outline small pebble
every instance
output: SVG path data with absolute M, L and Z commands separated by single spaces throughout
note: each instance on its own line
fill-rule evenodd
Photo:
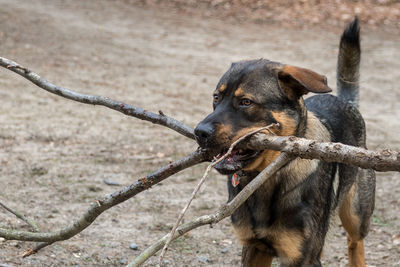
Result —
M 129 249 L 136 250 L 138 249 L 138 245 L 135 243 L 131 243 L 129 247 L 131 248 Z
M 127 259 L 123 259 L 119 262 L 123 265 L 127 265 L 128 264 L 128 260 Z
M 226 252 L 227 254 L 228 249 L 227 248 L 223 248 L 221 251 L 221 253 L 225 254 Z
M 204 263 L 212 263 L 212 260 L 205 256 L 198 256 L 198 261 Z
M 117 182 L 110 180 L 106 178 L 102 180 L 104 181 L 103 182 L 108 185 L 113 186 L 119 186 L 122 185 Z

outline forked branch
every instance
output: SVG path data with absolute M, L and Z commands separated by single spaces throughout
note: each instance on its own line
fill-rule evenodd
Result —
M 0 228 L 0 237 L 10 240 L 32 241 L 39 242 L 48 242 L 50 243 L 68 239 L 79 233 L 85 229 L 102 213 L 112 207 L 126 200 L 147 189 L 174 174 L 184 169 L 202 162 L 208 158 L 208 156 L 206 152 L 197 151 L 186 157 L 171 163 L 148 175 L 138 180 L 134 183 L 101 199 L 94 202 L 85 212 L 82 216 L 69 225 L 59 231 L 46 233 L 38 233 Z
M 287 153 L 281 153 L 280 156 L 269 165 L 247 185 L 242 190 L 235 198 L 228 203 L 223 205 L 213 214 L 201 216 L 194 220 L 184 224 L 177 228 L 177 230 L 172 238 L 170 233 L 168 234 L 149 247 L 144 251 L 128 265 L 129 267 L 138 266 L 142 264 L 161 249 L 162 249 L 167 240 L 170 238 L 173 240 L 198 227 L 209 224 L 214 224 L 231 215 L 232 215 L 235 210 L 246 201 L 248 197 L 264 183 L 277 171 L 284 165 L 292 159 Z

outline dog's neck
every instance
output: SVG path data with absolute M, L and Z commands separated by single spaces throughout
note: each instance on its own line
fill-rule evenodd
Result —
M 327 129 L 312 112 L 307 112 L 307 109 L 304 108 L 295 134 L 298 137 L 302 137 L 313 140 L 322 141 L 330 141 L 330 135 Z M 294 164 L 298 167 L 304 165 L 308 165 L 313 164 L 311 160 L 307 160 L 299 158 L 296 158 L 289 163 L 282 167 L 280 171 L 278 171 L 279 175 L 283 175 L 293 177 L 303 176 L 298 173 L 296 175 L 296 169 L 299 170 L 299 168 L 293 168 Z M 240 179 L 241 186 L 244 186 L 258 175 L 262 170 L 252 170 L 250 171 L 242 170 L 236 173 Z M 303 168 L 306 169 L 313 170 L 312 166 L 307 166 L 310 168 Z M 276 153 L 279 155 L 279 152 Z

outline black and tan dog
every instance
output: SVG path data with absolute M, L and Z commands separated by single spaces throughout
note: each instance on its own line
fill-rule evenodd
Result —
M 360 57 L 359 26 L 356 18 L 343 33 L 340 43 L 338 62 L 338 97 L 328 94 L 313 96 L 304 101 L 302 96 L 308 92 L 325 93 L 332 91 L 327 85 L 326 78 L 310 70 L 261 59 L 234 63 L 221 79 L 213 96 L 214 111 L 195 128 L 196 139 L 202 148 L 217 149 L 221 154 L 238 138 L 255 129 L 274 123 L 280 123 L 273 133 L 283 136 L 292 135 L 316 140 L 337 142 L 362 147 L 366 147 L 365 124 L 357 108 L 358 100 L 358 73 Z M 242 262 L 243 266 L 271 266 L 273 257 L 279 257 L 282 266 L 321 266 L 320 260 L 331 217 L 338 212 L 348 238 L 349 266 L 365 266 L 363 241 L 369 230 L 370 219 L 374 206 L 375 176 L 373 171 L 342 164 L 328 163 L 318 160 L 308 160 L 297 158 L 283 167 L 236 210 L 231 219 L 237 236 L 243 245 Z M 235 149 L 231 155 L 215 166 L 221 174 L 229 174 L 228 180 L 229 200 L 233 198 L 261 171 L 277 157 L 280 152 L 268 150 L 258 151 Z

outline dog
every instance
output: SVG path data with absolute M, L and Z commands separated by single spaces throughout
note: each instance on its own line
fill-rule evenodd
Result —
M 233 63 L 228 71 L 221 78 L 213 94 L 213 112 L 197 125 L 195 129 L 196 139 L 201 148 L 220 153 L 216 158 L 225 153 L 233 142 L 242 136 L 256 129 L 275 123 L 279 125 L 271 131 L 278 136 L 294 136 L 326 142 L 338 142 L 349 145 L 366 148 L 365 122 L 357 108 L 359 96 L 360 30 L 357 17 L 346 28 L 341 37 L 338 56 L 337 77 L 338 95 L 325 94 L 332 91 L 327 85 L 327 78 L 308 69 L 282 64 L 264 59 L 243 61 Z M 364 245 L 363 241 L 369 230 L 371 217 L 374 207 L 375 185 L 375 173 L 371 170 L 367 170 L 344 164 L 296 158 L 284 166 L 259 188 L 232 214 L 231 219 L 236 236 L 242 245 L 242 266 L 271 266 L 274 257 L 278 257 L 282 266 L 321 266 L 321 257 L 331 218 L 337 213 L 347 234 L 349 266 L 365 266 Z M 228 175 L 229 201 L 233 199 L 247 184 L 279 155 L 280 151 L 264 150 L 257 151 L 235 148 L 230 155 L 215 166 L 216 171 Z M 318 94 L 304 100 L 302 96 L 310 92 Z

